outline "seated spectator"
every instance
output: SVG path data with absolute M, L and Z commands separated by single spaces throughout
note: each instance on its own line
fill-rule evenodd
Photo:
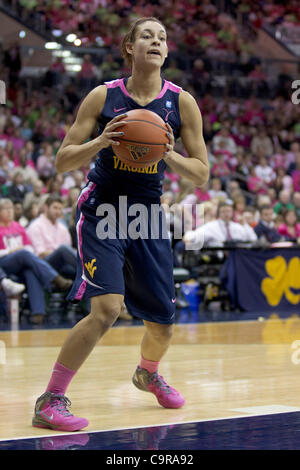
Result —
M 57 273 L 48 263 L 34 255 L 32 244 L 23 227 L 13 220 L 14 213 L 13 204 L 10 199 L 4 198 L 0 200 L 0 266 L 8 276 L 15 275 L 19 277 L 26 285 L 31 311 L 31 321 L 35 324 L 42 324 L 46 311 L 44 289 L 51 290 L 53 286 L 63 290 L 69 290 L 73 281 L 64 278 Z
M 300 152 L 296 152 L 295 155 L 295 163 L 294 168 L 291 173 L 291 175 L 293 183 L 293 187 L 294 191 L 300 191 Z
M 53 196 L 49 196 L 44 205 L 44 213 L 31 222 L 27 229 L 27 233 L 32 243 L 35 254 L 49 263 L 60 274 L 68 277 L 74 279 L 76 274 L 76 253 L 73 249 L 71 236 L 65 224 L 59 220 L 63 214 L 63 202 L 59 197 Z
M 27 225 L 23 227 L 27 228 L 33 220 L 34 220 L 39 216 L 41 208 L 39 204 L 37 202 L 33 201 L 28 205 L 26 209 L 24 209 L 24 216 L 27 221 Z
M 25 289 L 25 285 L 20 283 L 15 282 L 10 279 L 2 268 L 0 268 L 0 289 L 2 289 L 7 297 L 11 297 L 20 295 Z
M 44 153 L 38 157 L 36 165 L 37 172 L 40 179 L 44 182 L 48 181 L 56 172 L 55 167 L 55 157 L 52 146 L 53 145 L 47 144 L 45 148 Z
M 233 221 L 238 223 L 242 223 L 243 219 L 244 221 L 243 215 L 246 208 L 246 200 L 244 196 L 242 195 L 240 195 L 233 198 L 233 209 L 234 213 L 233 217 Z
M 253 166 L 250 170 L 250 176 L 247 182 L 247 186 L 248 190 L 249 191 L 256 194 L 266 194 L 267 192 L 267 186 L 263 179 L 258 176 L 256 172 L 256 168 Z
M 37 203 L 39 207 L 41 207 L 45 200 L 45 195 L 43 194 L 43 190 L 44 186 L 42 181 L 38 179 L 33 182 L 33 186 L 32 191 L 26 193 L 23 204 L 24 210 L 25 210 L 29 209 L 27 208 L 33 204 L 31 203 Z
M 300 224 L 297 219 L 297 215 L 294 209 L 290 210 L 287 210 L 283 212 L 283 224 L 282 224 L 278 227 L 278 231 L 286 240 L 295 242 L 299 242 L 300 240 Z
M 24 183 L 24 180 L 22 171 L 18 170 L 19 171 L 16 171 L 12 177 L 12 183 L 8 188 L 8 194 L 7 194 L 10 199 L 15 202 L 22 202 L 27 192 L 29 192 L 29 186 Z
M 270 205 L 262 205 L 260 208 L 260 218 L 257 224 L 254 228 L 254 230 L 258 238 L 258 239 L 262 239 L 267 241 L 270 243 L 278 242 L 282 238 L 278 231 L 275 227 L 274 221 L 275 215 L 273 209 Z
M 219 197 L 225 197 L 226 199 L 227 195 L 226 192 L 222 190 L 222 183 L 220 179 L 218 178 L 213 178 L 210 183 L 210 189 L 208 192 L 210 196 L 210 198 Z
M 237 150 L 237 148 L 236 144 L 234 140 L 229 133 L 228 129 L 226 127 L 222 127 L 222 128 L 219 133 L 215 135 L 212 142 L 213 144 L 213 149 L 214 153 L 215 151 L 220 149 L 220 143 L 221 141 L 225 143 L 225 149 L 229 151 L 231 155 L 235 155 Z
M 256 155 L 257 154 L 259 153 L 259 148 L 263 149 L 262 150 L 263 156 L 267 157 L 272 155 L 273 153 L 273 145 L 271 139 L 267 134 L 264 128 L 263 127 L 258 131 L 258 135 L 254 136 L 251 142 L 251 149 L 252 153 Z
M 287 174 L 285 168 L 283 167 L 278 167 L 276 171 L 276 177 L 273 183 L 274 188 L 278 194 L 282 190 L 286 190 L 290 192 L 294 191 L 293 190 L 293 181 L 291 176 Z
M 282 214 L 284 211 L 289 210 L 293 210 L 294 206 L 292 202 L 291 201 L 291 192 L 285 189 L 279 192 L 279 199 L 277 203 L 275 204 L 273 209 L 276 214 Z
M 22 203 L 20 201 L 16 201 L 15 203 L 14 201 L 14 221 L 18 222 L 22 227 L 26 227 L 28 223 L 28 221 L 25 216 L 24 213 L 24 211 Z
M 217 178 L 221 180 L 224 185 L 231 175 L 231 170 L 229 166 L 225 161 L 224 156 L 221 154 L 218 155 L 216 155 L 216 161 L 213 165 L 211 169 L 211 173 L 212 177 Z
M 18 164 L 15 168 L 12 174 L 14 175 L 17 172 L 21 172 L 23 177 L 24 184 L 31 185 L 32 185 L 34 180 L 38 179 L 38 175 L 34 167 L 34 165 L 32 161 L 27 159 L 27 151 L 24 147 L 19 151 L 18 156 Z
M 259 161 L 259 163 L 255 168 L 256 175 L 264 182 L 266 186 L 268 186 L 272 184 L 276 177 L 276 175 L 272 167 L 269 165 L 268 160 L 266 157 L 261 157 Z
M 246 207 L 242 215 L 241 222 L 240 222 L 242 225 L 246 223 L 247 224 L 254 229 L 257 224 L 256 217 L 256 211 L 254 207 L 252 206 L 246 206 Z
M 198 242 L 204 241 L 204 246 L 222 246 L 227 241 L 254 242 L 257 238 L 253 229 L 247 224 L 242 225 L 238 223 L 233 222 L 233 206 L 227 203 L 221 203 L 219 206 L 217 216 L 217 220 L 212 221 L 207 223 L 193 231 L 186 232 L 184 235 L 183 240 L 185 244 L 190 246 Z
M 300 220 L 300 192 L 294 192 L 292 196 L 292 203 L 296 212 L 297 215 L 297 219 Z

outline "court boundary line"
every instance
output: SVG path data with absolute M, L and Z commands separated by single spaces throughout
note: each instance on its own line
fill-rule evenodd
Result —
M 176 422 L 155 424 L 149 425 L 144 425 L 121 428 L 115 428 L 111 429 L 99 430 L 68 432 L 62 432 L 58 434 L 49 434 L 34 436 L 28 436 L 8 438 L 0 438 L 0 442 L 4 442 L 21 440 L 30 439 L 39 439 L 47 437 L 66 436 L 76 435 L 83 434 L 101 433 L 105 432 L 128 431 L 136 429 L 150 428 L 154 427 L 171 426 L 178 425 L 203 423 L 207 422 L 237 419 L 259 417 L 272 416 L 296 413 L 300 413 L 300 406 L 298 411 L 283 411 L 278 413 L 256 414 L 252 414 L 232 416 L 218 418 L 204 419 L 193 421 Z

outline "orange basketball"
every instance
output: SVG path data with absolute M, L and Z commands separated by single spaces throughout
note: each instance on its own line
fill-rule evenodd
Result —
M 120 145 L 112 145 L 113 149 L 117 157 L 129 166 L 136 168 L 146 168 L 151 166 L 162 159 L 163 155 L 166 150 L 165 144 L 170 142 L 167 133 L 169 132 L 166 124 L 161 117 L 152 111 L 140 109 L 136 109 L 126 112 L 127 116 L 123 119 L 126 125 L 118 127 L 117 132 L 121 131 L 125 134 L 115 139 L 120 142 Z

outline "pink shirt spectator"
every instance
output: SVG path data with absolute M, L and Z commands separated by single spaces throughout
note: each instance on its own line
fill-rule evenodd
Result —
M 54 224 L 44 215 L 42 214 L 31 223 L 27 229 L 27 233 L 32 243 L 35 253 L 38 257 L 41 253 L 52 252 L 62 245 L 67 245 L 71 246 L 72 243 L 70 234 L 66 226 L 62 222 L 58 221 Z
M 288 239 L 295 239 L 299 237 L 300 237 L 300 223 L 297 223 L 295 226 L 295 234 L 292 234 L 289 230 L 288 226 L 285 224 L 280 225 L 278 228 L 278 232 L 282 235 Z
M 300 191 L 300 171 L 298 170 L 294 170 L 292 173 L 293 188 L 295 192 L 296 192 Z
M 7 255 L 11 251 L 13 250 L 25 248 L 32 252 L 33 250 L 31 241 L 26 232 L 24 228 L 17 222 L 13 221 L 9 226 L 4 226 L 0 225 L 0 257 Z
M 249 177 L 247 185 L 249 191 L 254 193 L 261 194 L 266 194 L 267 192 L 265 184 L 263 180 L 257 176 L 252 175 L 252 176 Z

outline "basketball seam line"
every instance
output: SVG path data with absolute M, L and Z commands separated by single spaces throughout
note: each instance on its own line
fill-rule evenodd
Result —
M 143 145 L 147 145 L 154 146 L 152 145 L 160 146 L 164 146 L 168 143 L 165 144 L 161 143 L 152 143 L 135 141 L 130 139 L 118 138 L 118 141 L 131 142 L 137 144 Z
M 124 122 L 143 122 L 148 123 L 157 127 L 167 132 L 168 132 L 168 129 L 164 127 L 161 126 L 161 125 L 154 123 L 151 121 L 140 119 L 125 119 Z M 122 121 L 123 120 L 119 121 L 122 122 Z

